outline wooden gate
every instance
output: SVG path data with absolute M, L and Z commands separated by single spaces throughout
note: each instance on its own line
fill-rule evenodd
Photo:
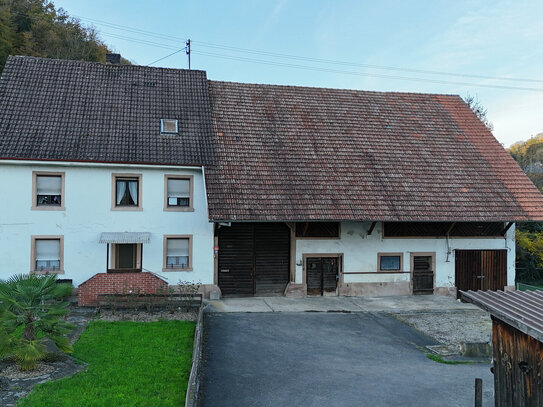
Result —
M 507 250 L 455 250 L 455 284 L 458 290 L 474 290 L 503 290 L 507 283 Z
M 330 257 L 308 257 L 306 263 L 307 295 L 324 295 L 327 293 L 335 293 L 337 288 L 338 272 L 339 269 L 338 264 L 339 259 Z
M 429 255 L 412 255 L 413 273 L 412 272 L 413 294 L 416 295 L 433 294 L 434 290 L 434 279 L 433 260 L 433 256 Z
M 251 295 L 282 294 L 289 281 L 290 255 L 290 229 L 283 223 L 232 223 L 230 227 L 221 227 L 218 231 L 218 243 L 219 247 L 218 262 L 218 283 L 223 295 Z

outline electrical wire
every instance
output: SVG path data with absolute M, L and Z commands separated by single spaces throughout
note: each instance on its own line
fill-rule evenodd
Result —
M 273 66 L 277 66 L 316 71 L 322 72 L 346 74 L 359 76 L 374 77 L 388 79 L 411 81 L 427 83 L 448 84 L 477 87 L 496 88 L 500 89 L 519 90 L 539 92 L 543 92 L 543 88 L 519 87 L 503 85 L 498 85 L 474 83 L 423 78 L 399 76 L 354 71 L 350 71 L 294 64 L 263 60 L 243 57 L 220 54 L 203 51 L 199 51 L 191 50 L 192 53 L 200 55 L 239 61 Z
M 132 37 L 128 37 L 110 33 L 101 32 L 100 34 L 109 37 L 123 40 L 135 43 L 152 46 L 154 47 L 173 50 L 178 49 L 178 47 L 176 47 L 150 41 L 138 39 Z
M 465 77 L 480 79 L 507 81 L 513 81 L 528 82 L 543 83 L 543 80 L 535 79 L 513 77 L 493 76 L 471 74 L 457 73 L 441 71 L 425 70 L 419 69 L 403 68 L 390 66 L 367 64 L 349 62 L 300 56 L 264 51 L 214 44 L 201 41 L 195 41 L 191 41 L 196 44 L 204 47 L 220 49 L 274 57 L 329 64 L 368 68 L 376 69 L 400 71 L 415 73 L 419 73 L 437 75 Z
M 259 50 L 236 47 L 211 43 L 197 40 L 192 43 L 194 43 L 203 47 L 246 53 L 250 54 L 268 56 L 276 58 L 288 59 L 326 64 L 394 71 L 445 76 L 452 76 L 479 79 L 503 81 L 543 83 L 543 80 L 538 79 L 514 77 L 481 75 L 421 69 L 405 68 L 394 66 L 356 63 L 352 62 L 328 59 L 316 58 Z M 169 41 L 173 41 L 177 42 L 181 41 L 186 42 L 185 38 L 178 37 L 135 28 L 91 18 L 75 15 L 79 19 L 91 21 L 97 24 L 106 26 L 116 29 L 143 35 L 152 36 Z
M 182 51 L 186 51 L 187 47 L 185 47 L 183 48 L 178 50 L 159 59 L 152 62 L 146 65 L 148 66 L 153 65 L 155 63 L 165 59 L 178 53 Z

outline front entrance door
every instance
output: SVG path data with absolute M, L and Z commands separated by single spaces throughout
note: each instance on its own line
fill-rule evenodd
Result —
M 503 290 L 507 283 L 507 250 L 455 250 L 455 284 L 458 290 L 474 290 Z
M 433 256 L 429 255 L 412 255 L 412 264 L 413 270 L 412 274 L 413 292 L 414 295 L 429 294 L 433 294 L 434 290 L 434 279 L 433 260 Z
M 307 283 L 307 295 L 324 295 L 332 293 L 336 293 L 337 285 L 337 281 L 339 277 L 338 270 L 339 270 L 338 263 L 339 258 L 323 257 L 309 257 L 306 261 L 306 267 L 307 271 L 306 275 Z

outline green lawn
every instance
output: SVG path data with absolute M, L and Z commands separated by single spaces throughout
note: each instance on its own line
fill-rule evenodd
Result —
M 32 406 L 64 406 L 68 407 L 81 406 L 183 406 L 190 372 L 195 324 L 191 322 L 181 321 L 164 321 L 143 323 L 135 322 L 109 322 L 93 321 L 74 346 L 74 357 L 88 363 L 88 370 L 67 378 L 37 386 L 26 398 L 19 400 L 17 407 Z

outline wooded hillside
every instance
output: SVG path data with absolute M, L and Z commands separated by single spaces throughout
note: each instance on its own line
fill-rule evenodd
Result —
M 24 55 L 64 59 L 82 60 L 100 62 L 105 62 L 105 56 L 109 51 L 106 45 L 97 38 L 97 33 L 94 29 L 83 27 L 78 20 L 68 16 L 63 9 L 56 9 L 52 2 L 45 0 L 0 0 L 0 74 L 3 69 L 8 55 Z
M 517 245 L 516 244 L 517 252 L 516 262 L 517 270 L 517 282 L 535 283 L 543 283 L 543 223 L 534 222 L 536 223 L 518 223 L 516 235 Z M 518 142 L 511 146 L 509 151 L 513 157 L 539 190 L 543 192 L 543 133 L 540 133 L 526 141 Z

